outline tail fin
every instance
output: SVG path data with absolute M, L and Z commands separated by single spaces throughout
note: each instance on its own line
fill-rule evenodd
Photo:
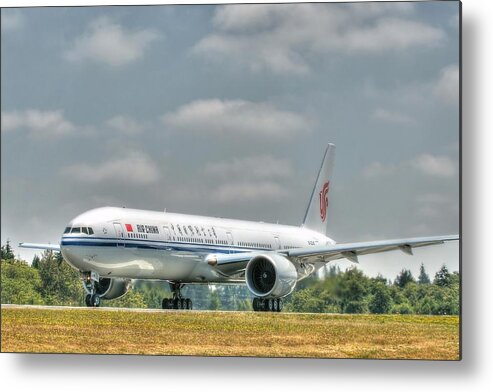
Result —
M 326 150 L 310 200 L 308 207 L 306 211 L 302 227 L 310 229 L 326 235 L 327 221 L 328 195 L 334 162 L 335 150 L 335 145 L 330 143 L 329 143 Z

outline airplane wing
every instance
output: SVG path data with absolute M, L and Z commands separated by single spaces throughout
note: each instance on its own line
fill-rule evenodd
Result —
M 460 240 L 458 235 L 449 235 L 447 236 L 423 237 L 415 238 L 387 240 L 367 242 L 347 243 L 332 245 L 308 247 L 292 249 L 285 252 L 289 258 L 327 262 L 338 259 L 346 258 L 351 261 L 358 262 L 358 255 L 364 255 L 385 252 L 395 250 L 400 250 L 407 254 L 412 255 L 412 248 L 441 244 L 448 241 Z
M 293 261 L 313 263 L 325 263 L 335 260 L 344 258 L 357 263 L 359 255 L 364 255 L 385 252 L 395 250 L 400 250 L 407 254 L 412 255 L 412 249 L 422 247 L 441 244 L 450 241 L 460 240 L 458 235 L 448 235 L 446 236 L 425 237 L 413 238 L 351 243 L 321 246 L 312 246 L 288 250 L 270 251 L 265 252 L 259 251 L 231 254 L 212 254 L 207 256 L 206 261 L 212 266 L 214 266 L 224 274 L 231 274 L 239 272 L 245 269 L 248 262 L 256 255 L 268 253 L 278 253 L 286 256 L 289 260 Z
M 30 243 L 19 243 L 19 247 L 25 248 L 40 249 L 56 251 L 60 251 L 60 245 L 58 244 L 50 244 Z

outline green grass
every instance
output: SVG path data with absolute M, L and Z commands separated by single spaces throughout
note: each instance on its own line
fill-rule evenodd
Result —
M 164 311 L 155 312 L 100 309 L 58 309 L 8 308 L 2 307 L 1 342 L 2 352 L 124 354 L 283 357 L 419 359 L 446 360 L 459 360 L 459 318 L 455 316 L 375 315 L 351 315 L 233 312 Z

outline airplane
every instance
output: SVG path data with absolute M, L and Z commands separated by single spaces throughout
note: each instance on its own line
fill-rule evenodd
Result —
M 283 298 L 292 293 L 299 281 L 315 273 L 327 263 L 344 258 L 357 263 L 358 256 L 396 250 L 412 256 L 414 248 L 440 244 L 460 239 L 458 235 L 454 235 L 349 243 L 338 243 L 327 236 L 327 215 L 328 199 L 335 154 L 335 144 L 328 143 L 302 224 L 295 226 L 125 208 L 111 207 L 96 208 L 83 213 L 70 221 L 63 234 L 59 244 L 20 243 L 19 247 L 60 251 L 65 261 L 80 272 L 86 293 L 85 302 L 88 307 L 99 307 L 102 299 L 114 299 L 123 296 L 131 287 L 131 282 L 136 279 L 168 281 L 173 294 L 171 298 L 163 298 L 162 309 L 192 309 L 192 300 L 182 297 L 181 290 L 185 284 L 221 284 L 230 283 L 245 284 L 253 297 L 253 311 L 281 312 L 283 305 Z

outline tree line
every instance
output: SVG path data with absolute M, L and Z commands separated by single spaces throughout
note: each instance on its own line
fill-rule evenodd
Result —
M 298 312 L 363 313 L 435 314 L 440 315 L 459 314 L 459 272 L 450 273 L 444 264 L 431 281 L 422 263 L 418 279 L 414 278 L 411 271 L 404 269 L 397 275 L 393 282 L 381 276 L 370 278 L 355 267 L 342 271 L 337 267 L 330 267 L 324 277 L 313 276 L 299 282 L 295 291 L 285 299 L 285 311 Z M 46 251 L 40 256 L 34 256 L 31 265 L 15 257 L 8 241 L 1 248 L 1 303 L 73 306 L 85 306 L 84 300 L 85 292 L 78 272 L 67 264 L 59 252 Z M 183 295 L 192 299 L 194 309 L 227 310 L 251 310 L 252 297 L 245 285 L 198 285 L 188 284 L 182 291 Z M 160 308 L 162 299 L 172 297 L 167 282 L 151 281 L 135 281 L 132 289 L 124 296 L 116 300 L 102 301 L 102 306 L 121 307 Z
M 396 277 L 393 282 L 380 275 L 373 278 L 365 276 L 362 271 L 352 267 L 342 272 L 338 267 L 330 267 L 324 279 L 310 279 L 303 288 L 294 292 L 288 300 L 285 308 L 287 311 L 302 312 L 359 313 L 367 313 L 382 314 L 386 313 L 405 314 L 458 315 L 460 311 L 460 281 L 458 272 L 450 273 L 444 264 L 436 274 L 432 282 L 429 277 L 422 263 L 419 276 L 416 280 L 408 269 L 403 269 Z

